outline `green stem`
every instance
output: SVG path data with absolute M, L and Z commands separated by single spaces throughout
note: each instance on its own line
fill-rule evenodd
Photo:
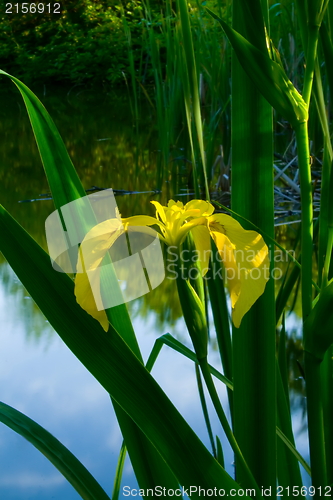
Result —
M 305 320 L 312 308 L 312 256 L 313 234 L 313 218 L 312 195 L 310 160 L 307 121 L 299 124 L 295 131 L 296 133 L 300 179 L 302 210 L 301 222 L 302 220 L 301 241 L 302 263 L 301 277 L 302 281 L 302 303 L 303 319 Z
M 213 456 L 217 459 L 217 452 L 214 440 L 214 437 L 211 425 L 208 411 L 204 392 L 200 371 L 198 364 L 195 364 L 195 370 L 198 390 L 202 409 L 210 442 L 211 444 Z
M 312 191 L 311 180 L 310 157 L 309 147 L 308 130 L 308 122 L 303 122 L 298 125 L 295 131 L 296 135 L 300 176 L 302 209 L 302 232 L 301 241 L 302 263 L 302 303 L 303 319 L 304 321 L 312 309 L 312 288 L 311 284 L 312 278 L 312 257 L 313 223 Z M 306 55 L 306 66 L 304 78 L 304 86 L 302 96 L 308 107 L 310 102 L 316 61 L 319 32 L 320 25 L 312 24 L 313 20 L 309 19 Z
M 214 244 L 212 244 L 212 261 L 207 274 L 208 280 L 207 279 L 210 300 L 212 309 L 216 332 L 216 336 L 222 365 L 225 376 L 231 380 L 233 379 L 232 358 L 232 347 L 227 303 L 226 294 L 223 281 L 215 276 L 213 271 L 222 269 L 220 263 L 216 260 L 217 250 Z M 233 391 L 229 387 L 227 390 L 231 417 L 233 421 Z
M 333 404 L 332 396 L 333 392 L 333 346 L 331 346 L 326 353 L 321 371 L 322 373 L 322 385 L 321 383 L 323 398 L 324 425 L 325 435 L 326 466 L 328 478 L 328 484 L 333 484 L 333 428 L 332 424 Z
M 296 283 L 299 278 L 300 273 L 300 269 L 295 265 L 283 285 L 280 289 L 276 299 L 276 324 L 278 324 L 288 300 L 290 297 Z M 298 262 L 301 262 L 301 254 L 298 257 Z
M 298 461 L 286 446 L 278 439 L 278 477 L 280 485 L 291 486 L 289 485 L 302 487 L 302 480 Z M 278 426 L 295 447 L 294 435 L 293 434 L 289 402 L 289 391 L 284 386 L 284 382 L 279 364 L 276 364 L 277 374 L 277 422 Z
M 306 61 L 306 65 L 304 79 L 304 86 L 302 96 L 307 105 L 309 105 L 311 97 L 312 88 L 317 50 L 318 43 L 319 31 L 320 26 L 317 25 L 309 27 L 307 47 Z
M 322 191 L 324 191 L 326 205 L 322 207 L 323 203 L 321 199 L 321 208 L 323 208 L 323 212 L 326 216 L 323 222 L 324 224 L 326 221 L 326 226 L 327 240 L 325 258 L 323 269 L 323 274 L 322 291 L 327 284 L 329 277 L 331 260 L 333 244 L 333 206 L 330 200 L 330 194 L 333 188 L 333 178 L 331 160 L 330 158 L 329 165 L 329 172 L 326 172 L 325 178 L 323 177 L 322 184 Z M 320 218 L 323 216 L 321 211 Z M 327 182 L 323 183 L 324 180 Z
M 322 170 L 320 206 L 320 216 L 318 220 L 320 221 L 318 244 L 318 284 L 321 288 L 325 272 L 327 275 L 329 268 L 329 262 L 327 262 L 327 253 L 329 249 L 329 232 L 330 204 L 331 182 L 332 182 L 331 175 L 331 167 L 333 155 L 329 151 L 330 140 L 325 139 L 324 154 Z M 323 285 L 326 286 L 327 282 Z M 330 253 L 332 250 L 331 246 Z
M 258 486 L 233 434 L 225 414 L 215 387 L 209 368 L 207 357 L 207 345 L 208 341 L 206 320 L 203 305 L 194 289 L 187 280 L 183 272 L 186 267 L 186 263 L 182 261 L 180 250 L 178 248 L 178 258 L 175 264 L 177 271 L 177 285 L 178 293 L 186 325 L 190 335 L 197 358 L 210 396 L 224 431 L 235 454 L 245 473 L 249 485 L 256 490 L 256 495 L 262 496 Z
M 319 487 L 322 489 L 327 485 L 326 460 L 325 451 L 323 410 L 321 388 L 321 376 L 320 372 L 321 366 L 321 362 L 311 354 L 305 351 L 305 366 L 307 398 L 308 428 L 309 430 L 310 456 L 312 476 L 312 483 L 315 488 L 316 494 L 315 498 L 320 498 Z
M 302 224 L 301 241 L 302 263 L 301 277 L 302 281 L 302 305 L 303 323 L 311 312 L 312 304 L 312 260 L 313 226 L 312 192 L 309 147 L 307 122 L 302 122 L 296 129 L 296 135 L 300 176 L 302 211 Z M 323 405 L 321 394 L 320 362 L 309 353 L 305 351 L 305 362 L 309 439 L 312 476 L 312 483 L 319 499 L 319 487 L 324 488 L 327 484 L 324 430 Z M 308 44 L 308 55 L 305 86 L 304 87 L 304 98 L 309 104 L 313 74 L 313 70 L 310 65 L 312 56 L 314 64 L 315 54 L 310 52 L 316 50 L 316 46 L 311 38 L 310 32 Z
M 323 269 L 322 286 L 322 290 L 327 286 L 328 282 L 328 274 L 329 272 L 332 253 L 333 243 L 333 227 L 329 227 L 328 229 L 328 233 L 327 246 L 324 265 Z
M 217 414 L 224 431 L 229 442 L 237 458 L 242 465 L 247 474 L 248 478 L 249 485 L 256 490 L 256 496 L 261 497 L 261 493 L 252 473 L 247 464 L 239 446 L 231 429 L 228 421 L 225 414 L 217 392 L 210 372 L 208 363 L 207 359 L 200 359 L 199 363 L 208 391 Z

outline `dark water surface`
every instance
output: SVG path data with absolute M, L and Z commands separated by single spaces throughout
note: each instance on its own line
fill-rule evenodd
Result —
M 84 464 L 110 495 L 121 442 L 121 437 L 108 395 L 63 344 L 0 254 L 0 400 L 13 406 L 38 422 L 65 444 Z M 143 115 L 145 119 L 138 136 L 134 127 L 126 94 L 108 95 L 79 87 L 64 91 L 40 89 L 39 95 L 58 127 L 85 189 L 94 186 L 132 191 L 154 191 L 160 187 L 157 182 L 158 146 L 150 108 Z M 24 200 L 48 197 L 49 191 L 29 121 L 20 95 L 12 90 L 0 95 L 0 202 L 46 250 L 44 225 L 47 217 L 54 210 L 53 202 L 49 200 L 19 203 Z M 0 423 L 0 498 L 8 500 L 73 500 L 79 497 L 63 477 L 33 446 Z M 181 318 L 174 283 L 166 279 L 155 291 L 129 304 L 129 309 L 144 357 L 147 358 L 156 338 L 168 331 L 189 345 L 185 326 Z M 153 371 L 155 377 L 183 415 L 209 448 L 209 443 L 197 393 L 193 364 L 165 347 Z M 117 197 L 118 206 L 122 215 L 146 214 L 155 215 L 149 200 L 166 201 L 176 192 L 168 173 L 164 178 L 162 194 L 135 194 Z M 303 414 L 304 398 L 297 370 L 290 375 L 294 387 L 293 400 L 295 427 L 298 431 L 299 452 L 307 454 Z M 289 330 L 295 332 L 290 341 L 290 355 L 294 360 L 300 347 L 297 343 L 297 314 L 288 319 Z M 123 485 L 136 485 L 130 465 L 126 461 Z M 213 340 L 211 348 L 211 363 L 220 368 Z M 232 456 L 227 447 L 226 462 L 228 472 L 233 473 Z M 212 422 L 214 430 L 224 440 L 212 410 Z M 219 389 L 223 402 L 226 396 L 222 385 Z

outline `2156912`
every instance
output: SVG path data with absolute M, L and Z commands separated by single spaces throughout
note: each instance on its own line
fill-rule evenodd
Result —
M 277 488 L 277 497 L 286 496 L 286 494 L 289 496 L 302 496 L 304 497 L 309 496 L 311 497 L 316 496 L 331 497 L 332 491 L 332 486 L 326 486 L 322 487 L 322 486 L 317 487 L 313 486 L 288 486 L 284 487 L 279 485 Z M 266 490 L 262 490 L 264 495 Z
M 61 4 L 59 3 L 14 3 L 6 3 L 5 9 L 5 14 L 28 14 L 26 13 L 35 14 L 41 14 L 45 13 L 50 14 L 61 14 Z

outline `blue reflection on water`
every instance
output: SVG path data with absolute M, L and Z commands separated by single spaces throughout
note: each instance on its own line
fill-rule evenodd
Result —
M 107 493 L 111 495 L 114 476 L 122 439 L 108 394 L 81 364 L 62 342 L 39 311 L 7 264 L 0 264 L 0 374 L 1 400 L 26 414 L 48 430 L 73 452 L 101 484 Z M 9 500 L 73 500 L 80 497 L 57 470 L 30 443 L 0 423 L 0 497 Z M 168 348 L 164 348 L 152 372 L 159 383 L 182 414 L 209 448 L 209 443 L 200 407 L 195 380 L 193 363 Z M 145 360 L 149 354 L 157 337 L 154 314 L 148 314 L 146 318 L 138 316 L 134 319 L 134 326 Z M 123 485 L 137 487 L 130 463 L 127 459 L 123 476 Z M 232 454 L 222 435 L 222 442 L 227 451 L 225 456 L 228 472 L 233 475 Z M 185 325 L 179 320 L 169 328 L 170 333 L 185 332 Z M 213 411 L 211 411 L 213 430 L 221 436 L 219 425 Z M 222 399 L 227 397 L 222 383 L 219 388 Z M 217 353 L 212 352 L 212 362 L 218 365 Z

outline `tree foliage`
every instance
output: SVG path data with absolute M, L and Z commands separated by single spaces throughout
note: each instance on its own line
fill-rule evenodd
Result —
M 22 13 L 22 7 L 27 5 L 31 8 L 32 3 L 19 2 L 18 8 L 21 12 L 16 13 L 16 4 L 12 4 L 12 14 L 6 13 L 6 2 L 1 0 L 0 29 L 0 67 L 27 82 L 45 81 L 82 83 L 95 80 L 114 83 L 123 80 L 122 72 L 128 67 L 127 40 L 124 32 L 122 14 L 123 9 L 132 34 L 133 43 L 139 43 L 141 29 L 140 24 L 143 9 L 139 1 L 130 0 L 122 3 L 118 0 L 81 0 L 61 2 L 61 14 L 47 13 Z

